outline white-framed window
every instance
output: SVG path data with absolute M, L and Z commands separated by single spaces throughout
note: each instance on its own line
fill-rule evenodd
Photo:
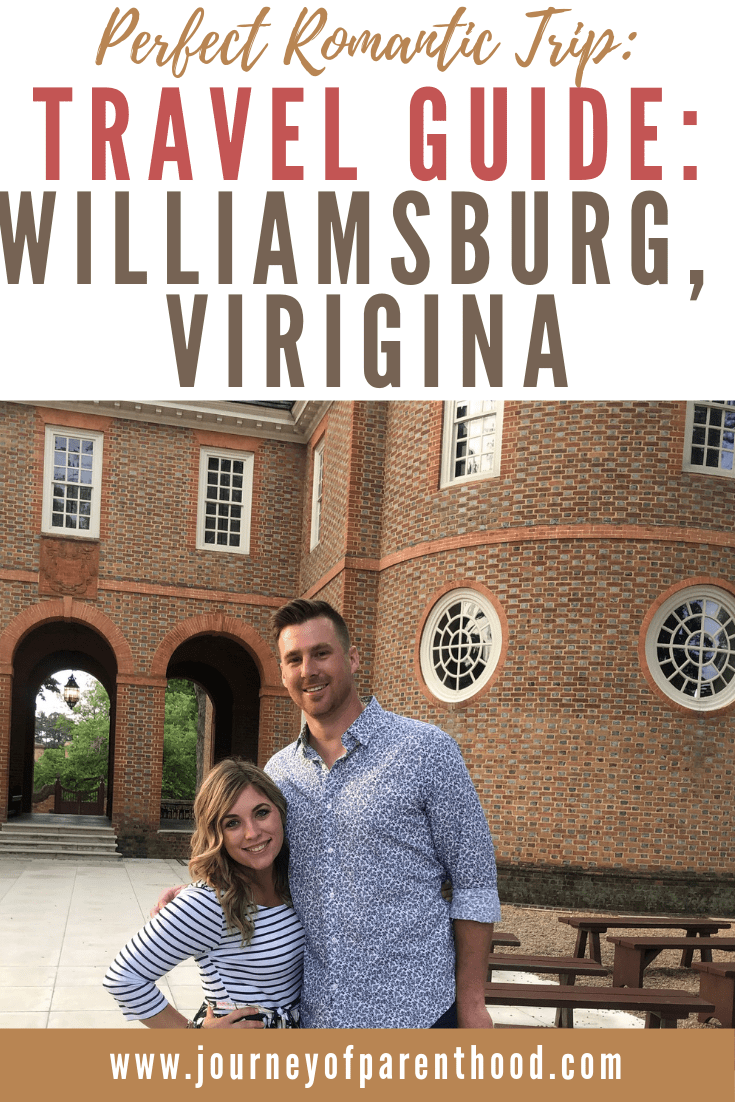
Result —
M 42 515 L 42 531 L 51 534 L 89 538 L 99 538 L 102 467 L 103 433 L 71 428 L 46 426 L 45 438 L 44 473 Z
M 496 667 L 500 656 L 502 641 L 502 631 L 499 617 L 491 602 L 484 596 L 469 588 L 459 588 L 444 595 L 433 608 L 425 623 L 420 642 L 420 661 L 422 673 L 427 686 L 436 697 L 446 702 L 458 702 L 472 697 L 486 684 Z
M 445 402 L 443 434 L 441 477 L 440 484 L 443 487 L 460 482 L 468 482 L 498 476 L 500 469 L 503 402 L 496 400 L 473 400 L 475 401 Z
M 249 555 L 254 455 L 249 453 L 210 448 L 201 448 L 198 504 L 197 549 L 222 551 Z
M 310 549 L 312 549 L 320 542 L 323 488 L 324 440 L 323 438 L 313 451 L 313 471 L 312 496 Z
M 645 652 L 649 670 L 655 682 L 670 699 L 692 710 L 705 711 L 723 707 L 735 700 L 735 596 L 714 586 L 703 584 L 679 591 L 662 604 L 652 619 L 646 635 Z
M 687 402 L 685 438 L 684 470 L 735 478 L 735 400 L 705 400 Z

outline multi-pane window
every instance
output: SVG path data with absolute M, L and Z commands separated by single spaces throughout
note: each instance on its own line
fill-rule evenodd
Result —
M 687 405 L 687 417 L 684 467 L 688 470 L 735 477 L 735 400 L 691 401 Z
M 95 538 L 99 536 L 101 483 L 102 434 L 72 429 L 46 427 L 43 515 L 42 526 L 44 533 Z
M 199 501 L 197 539 L 197 547 L 201 549 L 219 550 L 245 554 L 249 554 L 253 466 L 253 455 L 249 453 L 208 449 L 202 449 L 200 464 Z
M 476 400 L 463 402 L 445 402 L 441 485 L 496 476 L 500 471 L 500 452 L 502 421 L 502 403 L 494 400 Z
M 312 549 L 319 543 L 321 534 L 322 499 L 323 495 L 324 440 L 322 440 L 313 451 L 313 473 L 312 496 L 311 531 L 310 548 Z
M 443 701 L 460 701 L 475 695 L 489 679 L 498 663 L 502 643 L 500 620 L 490 600 L 470 589 L 457 589 L 443 596 L 429 614 L 421 637 L 420 652 L 421 667 L 425 682 L 433 694 Z
M 735 699 L 735 596 L 711 586 L 697 586 L 680 592 L 668 599 L 654 617 L 648 630 L 646 641 L 646 657 L 653 679 L 669 697 L 679 703 L 696 710 L 708 710 L 721 707 Z

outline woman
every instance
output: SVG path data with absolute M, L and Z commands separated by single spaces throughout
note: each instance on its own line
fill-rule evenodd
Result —
M 250 763 L 228 759 L 213 768 L 203 783 L 194 805 L 196 827 L 191 844 L 190 874 L 193 882 L 129 941 L 110 966 L 103 985 L 115 996 L 126 1018 L 153 1028 L 290 1028 L 298 1025 L 304 934 L 291 904 L 287 880 L 288 854 L 285 838 L 286 802 L 279 789 L 265 773 Z M 154 982 L 189 955 L 195 957 L 207 999 L 193 1020 L 188 1020 L 168 1003 Z

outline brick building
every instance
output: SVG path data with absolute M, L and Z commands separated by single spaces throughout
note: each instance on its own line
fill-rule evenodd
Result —
M 42 678 L 62 667 L 82 668 L 102 680 L 113 702 L 108 813 L 125 853 L 157 855 L 173 844 L 159 829 L 164 690 L 168 676 L 189 677 L 205 687 L 214 707 L 214 757 L 236 752 L 263 761 L 295 736 L 299 718 L 282 687 L 267 628 L 271 610 L 295 595 L 322 596 L 342 609 L 361 655 L 360 689 L 391 709 L 437 723 L 458 739 L 492 827 L 506 900 L 735 911 L 732 802 L 735 761 L 735 541 L 734 402 L 522 402 L 146 403 L 102 402 L 3 403 L 0 412 L 4 519 L 0 565 L 0 820 L 6 819 L 8 793 L 18 790 L 29 808 L 33 760 L 33 699 Z

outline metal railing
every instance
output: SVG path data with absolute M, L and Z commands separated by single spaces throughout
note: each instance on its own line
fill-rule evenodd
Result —
M 194 817 L 193 810 L 194 802 L 185 800 L 161 799 L 161 820 L 174 820 L 193 821 Z

